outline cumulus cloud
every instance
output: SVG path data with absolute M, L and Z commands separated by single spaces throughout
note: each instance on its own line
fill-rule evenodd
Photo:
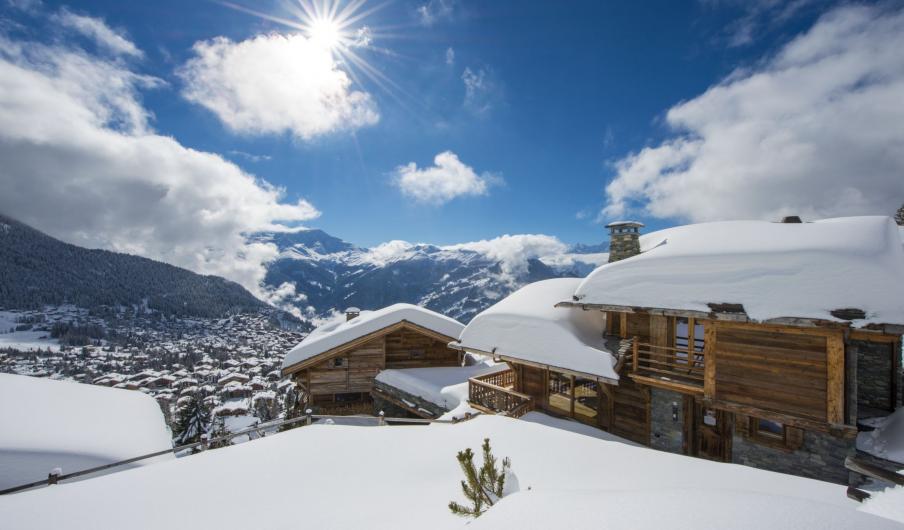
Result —
M 676 133 L 660 144 L 629 155 L 615 162 L 616 176 L 606 188 L 607 204 L 601 215 L 612 219 L 638 209 L 656 217 L 701 221 L 734 218 L 774 219 L 794 213 L 808 218 L 865 214 L 892 214 L 904 195 L 904 106 L 901 102 L 904 84 L 904 11 L 858 6 L 837 9 L 821 18 L 814 26 L 754 69 L 739 70 L 697 97 L 670 108 L 665 119 Z
M 478 174 L 474 169 L 461 161 L 456 154 L 450 151 L 445 151 L 434 156 L 434 166 L 419 168 L 414 161 L 395 169 L 395 185 L 401 190 L 403 194 L 420 202 L 442 204 L 461 196 L 477 196 L 486 195 L 490 186 L 501 182 L 501 178 L 489 173 Z
M 62 26 L 73 30 L 95 41 L 98 45 L 115 54 L 140 57 L 144 54 L 129 40 L 120 33 L 110 28 L 102 19 L 73 13 L 64 7 L 53 17 L 56 22 Z
M 542 258 L 566 253 L 568 246 L 553 236 L 538 234 L 527 234 L 511 235 L 507 234 L 496 238 L 447 246 L 442 248 L 453 250 L 468 250 L 480 253 L 500 262 L 503 273 L 507 275 L 519 275 L 528 273 L 528 260 L 536 258 Z
M 350 131 L 377 123 L 380 117 L 376 103 L 369 93 L 353 89 L 350 77 L 336 65 L 330 50 L 299 34 L 287 35 L 272 33 L 237 42 L 221 37 L 195 43 L 193 47 L 194 56 L 178 71 L 185 84 L 183 97 L 210 110 L 233 132 L 249 134 L 278 134 L 288 132 L 304 140 L 341 131 Z
M 91 248 L 104 248 L 158 259 L 202 273 L 223 275 L 256 291 L 265 271 L 262 264 L 278 255 L 275 245 L 247 241 L 245 234 L 263 230 L 285 230 L 285 222 L 299 222 L 315 218 L 319 213 L 307 200 L 285 201 L 283 191 L 245 172 L 217 154 L 189 149 L 173 138 L 156 134 L 149 123 L 150 115 L 140 102 L 140 91 L 160 85 L 157 79 L 133 72 L 120 61 L 91 54 L 70 43 L 55 45 L 16 41 L 0 35 L 0 161 L 0 211 L 66 241 Z

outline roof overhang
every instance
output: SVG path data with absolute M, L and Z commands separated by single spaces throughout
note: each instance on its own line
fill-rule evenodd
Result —
M 739 304 L 708 304 L 713 310 L 709 312 L 689 310 L 606 304 L 586 303 L 578 301 L 567 300 L 556 303 L 555 307 L 579 308 L 585 310 L 592 310 L 694 318 L 733 322 L 766 324 L 806 328 L 820 328 L 855 329 L 891 335 L 904 335 L 904 324 L 873 323 L 857 326 L 853 321 L 836 321 L 832 320 L 798 317 L 783 317 L 768 319 L 762 321 L 750 318 L 743 310 L 743 306 Z
M 488 352 L 461 344 L 457 341 L 453 341 L 448 344 L 450 348 L 462 351 L 491 357 L 495 360 L 500 360 L 513 363 L 526 365 L 543 369 L 551 370 L 597 381 L 605 384 L 618 385 L 618 380 L 594 374 L 574 370 L 563 367 L 536 362 L 520 358 L 515 355 L 501 354 L 496 351 Z
M 281 368 L 280 373 L 284 377 L 305 369 L 313 365 L 341 354 L 358 347 L 372 340 L 402 329 L 410 329 L 432 338 L 438 341 L 447 343 L 456 338 L 448 336 L 406 320 L 405 319 L 347 342 L 304 360 L 289 366 Z

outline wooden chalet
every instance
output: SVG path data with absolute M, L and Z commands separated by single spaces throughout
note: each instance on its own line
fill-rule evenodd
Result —
M 495 355 L 513 368 L 504 385 L 471 380 L 471 404 L 488 410 L 519 413 L 532 408 L 575 419 L 656 449 L 844 483 L 851 479 L 844 458 L 856 455 L 856 436 L 865 419 L 889 414 L 902 404 L 901 335 L 904 330 L 904 254 L 897 228 L 886 218 L 855 218 L 811 223 L 714 223 L 668 230 L 638 239 L 639 222 L 611 225 L 614 257 L 584 280 L 572 280 L 573 293 L 554 302 L 552 291 L 529 286 L 511 296 L 520 299 L 521 310 L 491 309 L 471 320 L 456 347 Z M 614 380 L 588 368 L 571 343 L 545 344 L 541 353 L 512 337 L 510 320 L 545 304 L 556 305 L 561 320 L 575 319 L 578 312 L 593 315 L 597 336 L 586 340 L 600 350 L 598 356 L 618 374 Z
M 357 309 L 348 310 L 346 321 L 328 324 L 315 330 L 286 355 L 281 371 L 283 376 L 290 376 L 300 394 L 299 403 L 320 413 L 373 413 L 372 396 L 375 378 L 381 370 L 432 367 L 460 366 L 462 359 L 462 352 L 449 348 L 448 343 L 457 338 L 463 326 L 455 320 L 417 306 L 406 304 L 396 304 L 377 311 L 360 313 Z

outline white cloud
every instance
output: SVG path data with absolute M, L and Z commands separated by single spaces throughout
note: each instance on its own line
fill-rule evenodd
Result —
M 454 65 L 455 61 L 455 52 L 453 48 L 452 47 L 448 47 L 445 53 L 445 61 L 447 65 Z
M 369 93 L 353 89 L 350 77 L 337 66 L 330 51 L 299 34 L 285 35 L 274 33 L 255 37 L 241 42 L 234 42 L 223 37 L 195 43 L 193 47 L 194 56 L 178 72 L 186 84 L 183 94 L 185 98 L 210 110 L 228 127 L 235 132 L 251 134 L 275 134 L 290 132 L 299 138 L 307 140 L 319 136 L 345 130 L 354 130 L 377 123 L 379 116 L 377 105 Z
M 62 8 L 53 18 L 59 24 L 92 39 L 100 46 L 115 54 L 139 57 L 143 55 L 136 45 L 121 34 L 110 28 L 102 19 L 73 13 L 66 8 Z
M 451 18 L 454 12 L 455 0 L 429 0 L 428 2 L 417 7 L 416 11 L 419 22 L 423 25 L 428 27 L 433 25 L 439 21 Z
M 519 275 L 528 273 L 528 260 L 554 256 L 567 252 L 568 246 L 553 236 L 538 234 L 527 234 L 511 235 L 507 234 L 496 238 L 442 247 L 451 250 L 468 250 L 480 253 L 494 260 L 499 260 L 502 271 L 505 275 Z
M 904 195 L 904 111 L 901 101 L 904 87 L 904 12 L 862 7 L 846 7 L 831 12 L 757 68 L 737 71 L 699 96 L 670 108 L 665 119 L 677 132 L 663 143 L 631 154 L 616 162 L 617 177 L 606 187 L 608 203 L 602 215 L 617 218 L 639 208 L 654 216 L 700 221 L 733 218 L 776 218 L 795 213 L 807 218 L 864 214 L 892 214 Z
M 297 222 L 315 218 L 320 213 L 307 201 L 284 202 L 283 191 L 245 172 L 216 154 L 186 148 L 173 138 L 156 134 L 149 125 L 149 115 L 140 102 L 138 90 L 159 84 L 158 80 L 132 72 L 121 62 L 89 54 L 73 45 L 46 45 L 35 42 L 19 42 L 0 36 L 0 161 L 0 211 L 66 241 L 88 247 L 109 249 L 158 259 L 202 273 L 223 275 L 255 291 L 266 270 L 262 264 L 278 255 L 275 245 L 249 242 L 244 235 L 253 231 L 284 228 L 283 222 Z
M 420 168 L 413 162 L 395 169 L 395 183 L 404 194 L 420 202 L 443 204 L 457 197 L 486 195 L 491 185 L 501 183 L 501 178 L 489 173 L 478 175 L 474 169 L 460 161 L 457 155 L 449 150 L 435 155 L 433 166 Z

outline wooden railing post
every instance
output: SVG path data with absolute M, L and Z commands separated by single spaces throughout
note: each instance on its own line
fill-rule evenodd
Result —
M 632 354 L 633 372 L 637 373 L 639 365 L 639 341 L 636 335 L 633 339 L 632 350 Z
M 307 426 L 312 424 L 312 409 L 308 408 L 305 412 L 307 417 L 305 422 Z

